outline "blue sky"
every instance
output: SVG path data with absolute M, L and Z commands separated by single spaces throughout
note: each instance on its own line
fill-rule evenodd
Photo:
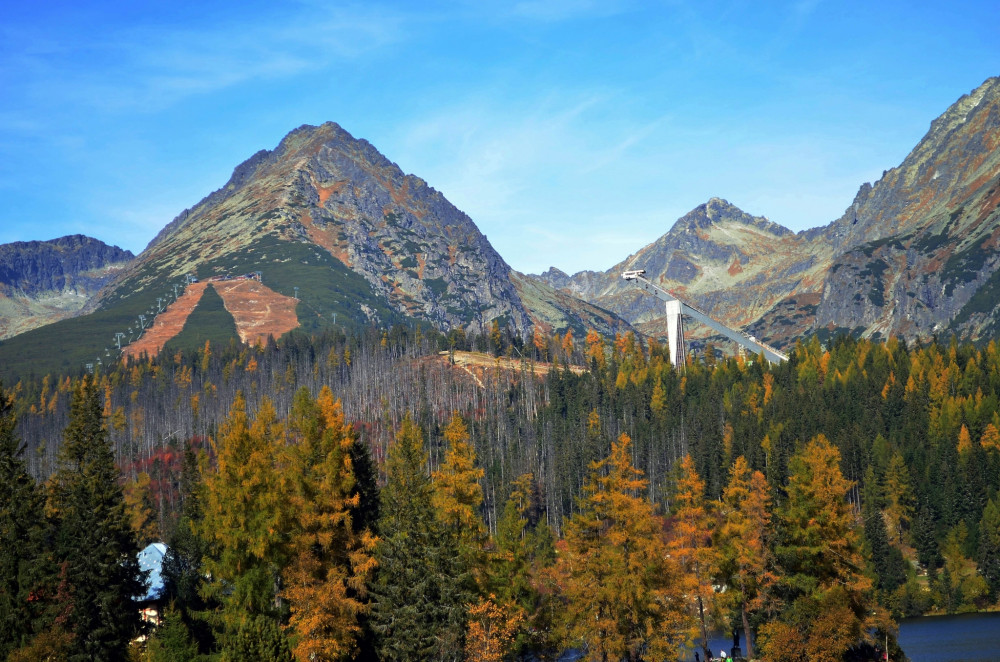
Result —
M 523 271 L 605 269 L 669 230 L 677 218 L 714 195 L 796 230 L 827 224 L 844 212 L 860 185 L 900 162 L 943 110 L 1000 70 L 1000 8 L 996 2 L 713 2 L 601 0 L 410 2 L 56 2 L 6 2 L 0 10 L 0 243 L 83 233 L 138 252 L 178 213 L 225 183 L 234 167 L 260 148 L 271 148 L 298 125 L 336 121 L 356 137 L 365 138 L 406 172 L 419 175 L 470 216 L 512 267 Z

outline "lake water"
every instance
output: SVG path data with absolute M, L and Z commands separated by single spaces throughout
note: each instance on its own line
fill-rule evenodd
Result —
M 901 646 L 912 662 L 997 662 L 1000 658 L 1000 613 L 989 613 L 915 618 L 901 621 L 899 640 Z
M 900 620 L 899 644 L 912 662 L 1000 662 L 1000 613 L 949 615 Z M 708 641 L 717 661 L 723 649 L 728 654 L 732 646 L 732 639 L 712 635 Z M 686 659 L 694 660 L 693 650 Z M 741 645 L 745 648 L 745 642 L 741 640 Z

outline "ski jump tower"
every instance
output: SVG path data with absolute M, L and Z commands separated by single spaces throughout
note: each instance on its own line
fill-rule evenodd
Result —
M 668 328 L 668 339 L 671 363 L 675 368 L 684 366 L 686 355 L 684 333 L 683 316 L 687 315 L 723 335 L 754 354 L 762 353 L 770 363 L 780 363 L 788 360 L 788 356 L 745 332 L 734 329 L 726 325 L 672 293 L 655 285 L 645 277 L 645 270 L 629 270 L 622 273 L 623 280 L 634 281 L 645 290 L 665 302 Z

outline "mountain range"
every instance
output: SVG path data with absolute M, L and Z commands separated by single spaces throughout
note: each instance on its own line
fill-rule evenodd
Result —
M 333 123 L 295 128 L 275 149 L 259 151 L 235 169 L 228 183 L 170 221 L 138 257 L 85 237 L 0 245 L 0 371 L 51 370 L 113 356 L 121 344 L 152 355 L 172 342 L 198 342 L 231 334 L 251 342 L 298 328 L 308 332 L 333 327 L 356 328 L 404 323 L 483 332 L 495 322 L 512 334 L 525 336 L 534 328 L 581 333 L 591 328 L 608 335 L 631 328 L 659 338 L 666 333 L 662 304 L 619 277 L 625 269 L 645 269 L 648 278 L 731 325 L 741 327 L 780 347 L 808 334 L 916 338 L 944 332 L 975 340 L 996 336 L 1000 319 L 994 308 L 1000 292 L 1000 80 L 993 77 L 948 108 L 904 161 L 873 184 L 864 183 L 843 216 L 826 226 L 796 233 L 715 197 L 678 219 L 666 234 L 609 269 L 568 275 L 554 268 L 534 277 L 511 270 L 470 218 L 419 177 L 406 174 L 373 147 Z
M 994 306 L 1000 298 L 1000 148 L 1000 78 L 992 78 L 948 108 L 900 165 L 885 172 L 875 184 L 864 183 L 843 216 L 826 226 L 796 233 L 714 197 L 679 219 L 667 233 L 605 272 L 585 271 L 570 276 L 553 268 L 535 278 L 618 314 L 649 335 L 665 334 L 662 305 L 619 278 L 624 270 L 645 269 L 651 281 L 697 304 L 718 318 L 781 347 L 805 335 L 844 332 L 875 338 L 896 336 L 913 339 L 943 332 L 975 340 L 997 336 L 999 318 Z

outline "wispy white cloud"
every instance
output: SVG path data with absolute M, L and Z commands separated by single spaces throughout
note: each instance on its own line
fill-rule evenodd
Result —
M 630 188 L 649 184 L 648 140 L 663 128 L 661 121 L 635 122 L 621 117 L 609 123 L 601 120 L 620 100 L 613 89 L 594 90 L 556 90 L 532 103 L 505 105 L 501 94 L 479 96 L 447 109 L 440 109 L 406 126 L 393 149 L 404 168 L 416 171 L 471 217 L 515 268 L 536 272 L 553 265 L 570 270 L 617 261 L 619 252 L 635 245 L 636 223 L 648 224 L 652 208 L 660 208 L 659 192 L 650 188 L 637 196 Z M 619 232 L 599 230 L 603 218 Z M 655 230 L 648 230 L 643 238 L 653 240 Z
M 184 102 L 192 96 L 218 92 L 249 81 L 284 78 L 364 57 L 403 39 L 406 14 L 389 9 L 361 6 L 324 9 L 307 5 L 264 19 L 237 19 L 229 24 L 196 29 L 156 26 L 110 28 L 97 42 L 72 34 L 60 45 L 44 38 L 39 46 L 33 34 L 8 35 L 15 39 L 6 54 L 0 55 L 0 68 L 23 72 L 18 78 L 30 98 L 39 104 L 59 102 L 107 112 L 135 112 L 158 111 Z M 79 67 L 75 60 L 84 57 L 97 66 Z
M 632 3 L 621 0 L 522 0 L 514 3 L 510 12 L 517 17 L 548 22 L 552 22 L 583 18 L 597 18 L 615 15 L 627 10 Z

